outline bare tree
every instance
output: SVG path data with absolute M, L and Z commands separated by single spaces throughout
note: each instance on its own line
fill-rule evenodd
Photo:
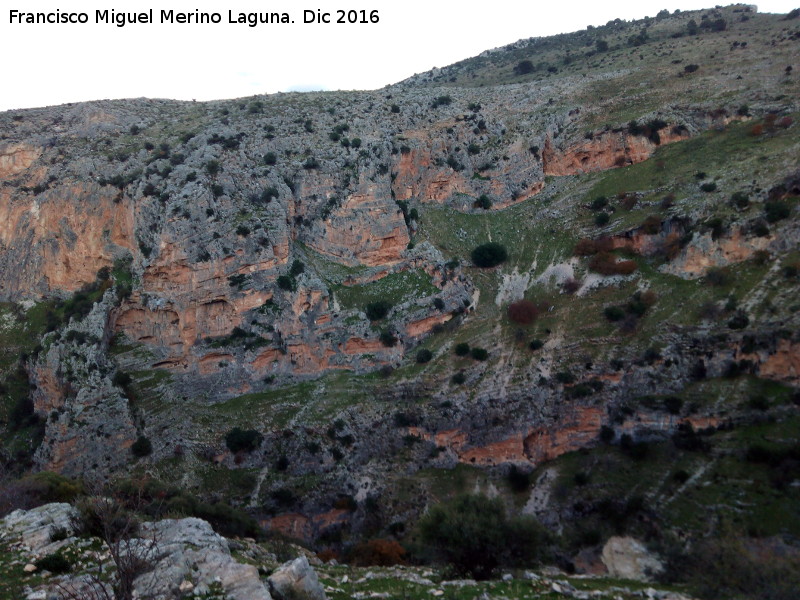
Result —
M 100 538 L 104 543 L 109 553 L 114 568 L 106 567 L 100 559 L 94 571 L 81 578 L 57 586 L 60 597 L 64 600 L 132 600 L 135 579 L 152 569 L 157 559 L 158 541 L 155 528 L 144 534 L 135 512 L 129 509 L 120 498 L 96 495 L 87 499 L 78 506 L 79 515 L 76 519 L 75 529 Z M 135 504 L 141 507 L 141 497 Z

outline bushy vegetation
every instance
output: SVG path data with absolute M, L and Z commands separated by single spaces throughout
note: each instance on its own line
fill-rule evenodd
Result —
M 377 300 L 379 301 L 372 302 L 366 305 L 365 310 L 365 314 L 370 321 L 377 321 L 386 317 L 393 306 L 388 301 L 382 300 Z
M 257 430 L 244 430 L 236 426 L 226 435 L 225 440 L 226 445 L 230 451 L 234 453 L 245 452 L 251 452 L 259 447 L 264 438 Z
M 523 325 L 529 325 L 535 321 L 539 314 L 539 309 L 532 301 L 523 299 L 510 304 L 508 308 L 508 315 L 510 320 L 515 323 Z
M 478 495 L 463 495 L 450 502 L 434 506 L 419 522 L 420 538 L 424 546 L 421 553 L 428 555 L 437 561 L 451 565 L 457 573 L 483 579 L 490 578 L 498 567 L 532 566 L 543 554 L 548 539 L 543 529 L 532 517 L 509 517 L 501 500 Z
M 473 263 L 477 266 L 483 268 L 490 268 L 498 265 L 506 261 L 508 257 L 507 249 L 501 244 L 494 242 L 488 242 L 477 247 L 472 251 L 471 256 Z

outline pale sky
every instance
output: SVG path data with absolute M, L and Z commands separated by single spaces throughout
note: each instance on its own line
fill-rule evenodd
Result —
M 655 15 L 660 10 L 713 8 L 713 0 L 648 0 L 613 2 L 576 0 L 542 2 L 513 0 L 459 1 L 317 0 L 303 5 L 284 0 L 249 1 L 171 0 L 161 4 L 148 0 L 113 3 L 101 0 L 46 1 L 32 0 L 17 3 L 12 0 L 0 10 L 0 74 L 0 110 L 42 106 L 97 99 L 138 97 L 209 100 L 292 90 L 376 89 L 434 67 L 441 67 L 520 39 L 574 31 L 620 18 L 629 20 Z M 335 21 L 337 9 L 378 11 L 378 24 L 303 24 L 304 7 L 330 12 Z M 87 12 L 88 24 L 11 24 L 11 9 L 22 12 Z M 255 27 L 228 23 L 228 12 L 288 12 L 294 24 L 261 24 Z M 95 24 L 95 11 L 114 7 L 117 12 L 153 11 L 155 24 Z M 159 24 L 161 9 L 189 12 L 219 12 L 221 24 Z M 788 13 L 799 0 L 772 0 L 758 4 L 760 12 Z

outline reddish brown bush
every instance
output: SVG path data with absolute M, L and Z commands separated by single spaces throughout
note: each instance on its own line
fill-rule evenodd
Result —
M 372 539 L 354 546 L 350 556 L 350 563 L 357 566 L 392 566 L 400 564 L 406 564 L 405 556 L 406 551 L 397 541 L 384 539 Z
M 792 118 L 788 116 L 784 116 L 777 122 L 778 126 L 784 129 L 788 129 L 793 123 L 793 119 Z
M 633 209 L 636 205 L 638 201 L 637 196 L 630 194 L 632 195 L 626 195 L 621 200 L 620 204 L 623 209 L 629 211 Z
M 616 256 L 608 252 L 602 252 L 595 255 L 589 262 L 589 269 L 594 272 L 604 275 L 627 275 L 633 273 L 637 268 L 635 261 L 629 260 L 618 261 Z
M 764 131 L 764 126 L 761 124 L 755 124 L 750 130 L 750 135 L 754 137 L 757 137 L 762 135 Z
M 331 549 L 325 549 L 317 553 L 317 558 L 324 563 L 331 561 L 329 560 L 334 560 L 339 561 L 339 554 L 335 550 Z
M 657 300 L 657 296 L 655 292 L 651 290 L 647 290 L 642 292 L 640 296 L 640 300 L 645 306 L 650 307 L 654 305 Z
M 562 287 L 565 293 L 569 294 L 573 294 L 579 290 L 583 283 L 579 280 L 574 278 L 569 278 L 563 282 Z
M 535 304 L 528 300 L 520 300 L 509 305 L 508 310 L 508 317 L 514 322 L 518 324 L 526 325 L 531 323 L 538 317 L 539 311 Z
M 587 238 L 579 240 L 574 249 L 574 254 L 580 256 L 590 256 L 600 252 L 608 252 L 613 249 L 613 240 L 609 237 L 601 237 L 594 240 Z
M 581 256 L 589 256 L 597 253 L 596 241 L 588 238 L 583 238 L 578 241 L 573 251 L 574 255 Z

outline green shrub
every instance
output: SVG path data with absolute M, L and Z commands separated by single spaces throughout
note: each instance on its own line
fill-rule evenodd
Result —
M 539 339 L 535 339 L 530 342 L 529 347 L 530 350 L 535 351 L 540 349 L 544 346 L 544 342 Z
M 286 291 L 293 291 L 295 288 L 295 281 L 291 276 L 287 275 L 281 275 L 277 278 L 276 282 L 279 288 Z
M 485 194 L 481 194 L 475 202 L 475 206 L 482 209 L 487 210 L 492 207 L 492 200 Z
M 610 221 L 610 216 L 607 212 L 602 212 L 597 214 L 594 220 L 595 225 L 601 227 L 607 225 Z
M 149 439 L 143 435 L 138 437 L 131 447 L 131 450 L 134 456 L 139 457 L 144 457 L 150 455 L 152 452 L 152 445 Z
M 575 382 L 575 376 L 569 371 L 563 371 L 556 373 L 555 378 L 559 383 L 566 384 L 571 384 Z
M 467 356 L 470 352 L 470 348 L 469 344 L 465 342 L 462 342 L 455 345 L 454 349 L 454 353 L 458 356 Z
M 791 212 L 789 205 L 782 201 L 767 201 L 764 205 L 764 211 L 766 220 L 770 223 L 774 223 L 790 216 Z
M 56 553 L 47 555 L 35 561 L 34 563 L 39 570 L 45 570 L 55 574 L 64 574 L 72 570 L 72 564 L 64 555 L 59 552 Z
M 436 108 L 440 106 L 444 106 L 452 104 L 452 98 L 448 95 L 443 95 L 436 98 L 432 103 L 432 108 Z
M 459 385 L 464 383 L 466 381 L 466 377 L 464 373 L 462 372 L 458 372 L 451 377 L 451 383 L 455 385 Z
M 614 322 L 619 321 L 623 319 L 625 315 L 624 309 L 618 306 L 612 306 L 604 308 L 604 316 L 610 321 Z
M 290 272 L 289 272 L 291 276 L 295 277 L 301 274 L 305 271 L 305 266 L 302 261 L 295 259 L 290 268 Z
M 275 165 L 277 161 L 277 157 L 276 153 L 272 152 L 267 152 L 263 157 L 263 163 L 270 166 Z
M 531 60 L 526 59 L 519 62 L 514 68 L 514 73 L 517 75 L 522 75 L 529 74 L 534 72 L 535 68 Z
M 397 343 L 398 339 L 391 331 L 387 330 L 383 330 L 380 334 L 379 338 L 382 344 L 386 347 L 393 347 Z
M 375 321 L 380 320 L 387 316 L 392 307 L 392 304 L 384 300 L 377 300 L 366 305 L 365 310 L 367 318 L 371 321 Z
M 416 362 L 422 364 L 427 363 L 434 357 L 431 351 L 427 349 L 422 349 L 417 352 L 416 357 Z
M 492 499 L 478 495 L 463 495 L 448 503 L 434 506 L 419 522 L 420 540 L 436 560 L 452 565 L 456 572 L 479 579 L 489 578 L 497 567 L 528 566 L 536 561 L 546 540 L 546 536 L 541 526 L 531 517 L 508 517 L 502 501 L 498 498 Z
M 483 361 L 487 360 L 489 355 L 487 350 L 480 348 L 471 348 L 470 354 L 472 358 L 479 361 Z
M 259 447 L 263 440 L 263 436 L 255 430 L 243 430 L 239 427 L 235 427 L 226 435 L 225 442 L 230 451 L 234 453 L 243 452 L 251 452 Z
M 213 176 L 217 175 L 221 170 L 221 164 L 216 160 L 211 160 L 206 162 L 205 167 L 206 172 L 210 175 Z
M 506 261 L 508 257 L 506 248 L 500 244 L 495 242 L 490 242 L 477 247 L 472 251 L 471 256 L 473 263 L 477 266 L 483 268 L 490 268 L 498 265 Z
M 508 482 L 513 491 L 520 493 L 528 490 L 531 484 L 531 474 L 518 468 L 516 465 L 512 465 L 507 475 Z
M 700 185 L 700 187 L 703 192 L 709 193 L 715 191 L 717 188 L 717 184 L 714 182 L 706 182 Z

